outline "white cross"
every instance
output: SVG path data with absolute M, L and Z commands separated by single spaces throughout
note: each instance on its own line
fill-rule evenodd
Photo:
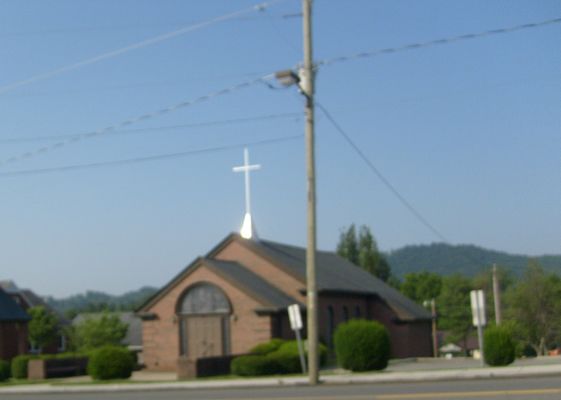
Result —
M 244 166 L 239 166 L 233 167 L 233 172 L 244 172 L 245 182 L 245 206 L 246 210 L 244 220 L 242 227 L 241 232 L 242 237 L 249 239 L 253 236 L 253 229 L 251 218 L 250 186 L 250 171 L 261 169 L 261 165 L 257 164 L 249 165 L 249 156 L 248 149 L 244 147 Z

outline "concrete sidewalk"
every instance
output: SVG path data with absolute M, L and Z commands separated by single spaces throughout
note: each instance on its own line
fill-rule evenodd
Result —
M 479 362 L 468 359 L 447 360 L 437 359 L 420 359 L 392 362 L 386 371 L 371 373 L 350 373 L 339 370 L 326 371 L 321 377 L 321 383 L 328 384 L 380 383 L 435 381 L 444 380 L 448 381 L 472 379 L 504 378 L 561 375 L 561 357 L 526 360 L 521 360 L 510 366 L 504 367 L 478 367 Z M 130 383 L 91 384 L 86 381 L 87 377 L 75 378 L 53 384 L 35 384 L 0 387 L 0 394 L 55 393 L 142 391 L 194 389 L 260 387 L 306 385 L 307 377 L 278 377 L 239 379 L 203 379 L 188 381 L 176 381 L 174 374 L 144 372 L 136 373 Z

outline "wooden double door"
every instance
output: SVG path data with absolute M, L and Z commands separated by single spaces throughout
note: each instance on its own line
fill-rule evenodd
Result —
M 220 315 L 191 315 L 182 318 L 181 341 L 182 353 L 189 358 L 193 359 L 224 355 L 227 351 L 228 332 L 227 331 L 227 317 Z

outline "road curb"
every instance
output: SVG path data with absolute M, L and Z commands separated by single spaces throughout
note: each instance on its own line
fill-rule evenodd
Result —
M 159 383 L 96 384 L 62 385 L 41 384 L 14 386 L 0 388 L 0 394 L 45 394 L 88 393 L 126 392 L 211 389 L 228 389 L 307 385 L 307 377 L 290 377 L 288 378 L 269 378 L 230 380 L 186 381 Z M 561 375 L 561 364 L 557 365 L 513 367 L 505 367 L 453 370 L 431 371 L 391 372 L 382 372 L 371 374 L 323 375 L 320 382 L 327 385 L 364 384 L 371 383 L 393 383 L 487 379 L 503 379 L 523 377 L 552 376 Z

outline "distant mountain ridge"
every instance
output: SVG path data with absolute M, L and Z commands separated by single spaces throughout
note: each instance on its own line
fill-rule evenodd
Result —
M 51 297 L 44 298 L 48 304 L 62 313 L 69 311 L 80 312 L 94 312 L 101 311 L 105 309 L 112 311 L 133 311 L 148 298 L 155 293 L 158 289 L 153 287 L 146 286 L 136 290 L 119 295 L 112 295 L 98 291 L 88 291 L 83 294 L 78 294 L 58 299 Z
M 445 275 L 456 273 L 461 273 L 468 276 L 474 276 L 483 269 L 489 268 L 494 264 L 505 267 L 517 275 L 521 274 L 530 260 L 535 260 L 545 269 L 561 275 L 561 255 L 547 255 L 535 257 L 511 254 L 504 252 L 487 249 L 473 245 L 451 245 L 443 243 L 434 243 L 429 245 L 409 245 L 394 251 L 385 254 L 392 269 L 392 273 L 401 278 L 407 273 L 425 270 Z

